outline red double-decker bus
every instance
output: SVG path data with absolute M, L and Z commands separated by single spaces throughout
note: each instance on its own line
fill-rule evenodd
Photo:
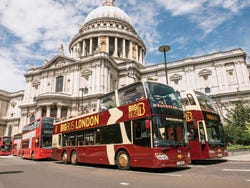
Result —
M 0 155 L 9 155 L 11 154 L 12 142 L 12 137 L 10 136 L 4 136 L 0 137 Z
M 20 156 L 21 152 L 21 145 L 22 137 L 22 133 L 17 133 L 19 134 L 15 134 L 13 137 L 12 144 L 12 152 L 11 150 L 12 155 L 16 156 Z
M 214 101 L 207 95 L 203 93 L 193 90 L 188 90 L 182 98 L 182 102 L 185 110 L 186 119 L 187 123 L 187 131 L 190 148 L 191 160 L 195 160 L 214 159 L 223 157 L 228 155 L 226 148 L 225 138 L 224 133 L 223 126 L 221 121 L 220 116 L 216 109 Z
M 22 158 L 32 159 L 33 160 L 46 159 L 50 159 L 51 155 L 52 147 L 52 140 L 53 126 L 54 118 L 46 117 L 40 117 L 40 118 L 27 125 L 23 128 L 22 135 L 22 149 L 21 147 L 22 152 L 21 154 Z
M 190 163 L 190 155 L 188 147 L 185 141 L 185 132 L 184 125 L 185 121 L 184 114 L 180 101 L 174 89 L 166 85 L 154 82 L 136 82 L 107 94 L 99 97 L 97 108 L 99 112 L 77 117 L 60 122 L 54 124 L 52 147 L 52 158 L 56 160 L 61 160 L 65 163 L 69 162 L 72 164 L 82 163 L 112 165 L 117 165 L 119 169 L 128 169 L 132 167 L 161 168 L 173 167 L 186 165 Z

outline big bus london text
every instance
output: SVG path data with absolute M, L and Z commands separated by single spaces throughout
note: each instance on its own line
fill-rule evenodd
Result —
M 161 168 L 186 165 L 190 163 L 190 157 L 188 148 L 185 142 L 184 116 L 181 104 L 175 91 L 170 87 L 166 85 L 154 82 L 139 82 L 120 88 L 98 98 L 97 108 L 99 112 L 70 119 L 60 122 L 54 124 L 52 144 L 52 159 L 61 160 L 67 163 L 69 162 L 73 164 L 82 163 L 113 165 L 117 165 L 119 169 L 128 169 L 132 167 Z

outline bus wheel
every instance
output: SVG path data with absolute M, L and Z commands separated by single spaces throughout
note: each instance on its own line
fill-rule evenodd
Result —
M 71 154 L 71 163 L 72 165 L 76 165 L 78 162 L 77 155 L 76 151 L 73 151 Z
M 122 170 L 126 170 L 130 169 L 130 159 L 128 153 L 122 150 L 120 151 L 119 151 L 116 157 L 116 163 L 119 169 Z
M 68 159 L 67 161 L 68 157 L 67 153 L 68 152 L 64 151 L 62 157 L 62 161 L 66 164 L 68 163 Z

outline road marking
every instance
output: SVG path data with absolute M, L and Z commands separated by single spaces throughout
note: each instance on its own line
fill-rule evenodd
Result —
M 250 182 L 250 179 L 245 180 L 249 182 Z
M 207 168 L 209 166 L 203 165 L 188 165 L 189 167 L 194 168 Z M 210 164 L 209 167 L 211 166 Z
M 122 185 L 126 186 L 131 185 L 129 183 L 125 182 L 121 182 L 120 185 Z
M 250 172 L 250 169 L 222 169 L 222 171 L 229 171 L 242 172 Z
M 132 173 L 136 173 L 150 175 L 164 176 L 171 176 L 176 177 L 180 177 L 183 175 L 175 174 L 164 174 L 154 173 L 140 172 L 134 172 Z

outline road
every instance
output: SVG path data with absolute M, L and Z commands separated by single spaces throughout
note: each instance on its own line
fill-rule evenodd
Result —
M 69 188 L 73 187 L 106 188 L 141 188 L 162 188 L 166 187 L 171 188 L 187 187 L 198 188 L 215 187 L 223 188 L 221 187 L 233 188 L 237 187 L 242 188 L 246 188 L 250 187 L 250 162 L 230 162 L 232 161 L 202 164 L 204 163 L 190 165 L 188 168 L 177 168 L 156 170 L 144 169 L 135 169 L 128 171 L 122 171 L 113 167 L 77 165 L 79 166 L 66 165 L 55 161 L 38 161 L 24 160 L 17 157 L 7 156 L 9 157 L 0 157 L 0 188 L 27 188 L 31 187 L 42 188 Z

